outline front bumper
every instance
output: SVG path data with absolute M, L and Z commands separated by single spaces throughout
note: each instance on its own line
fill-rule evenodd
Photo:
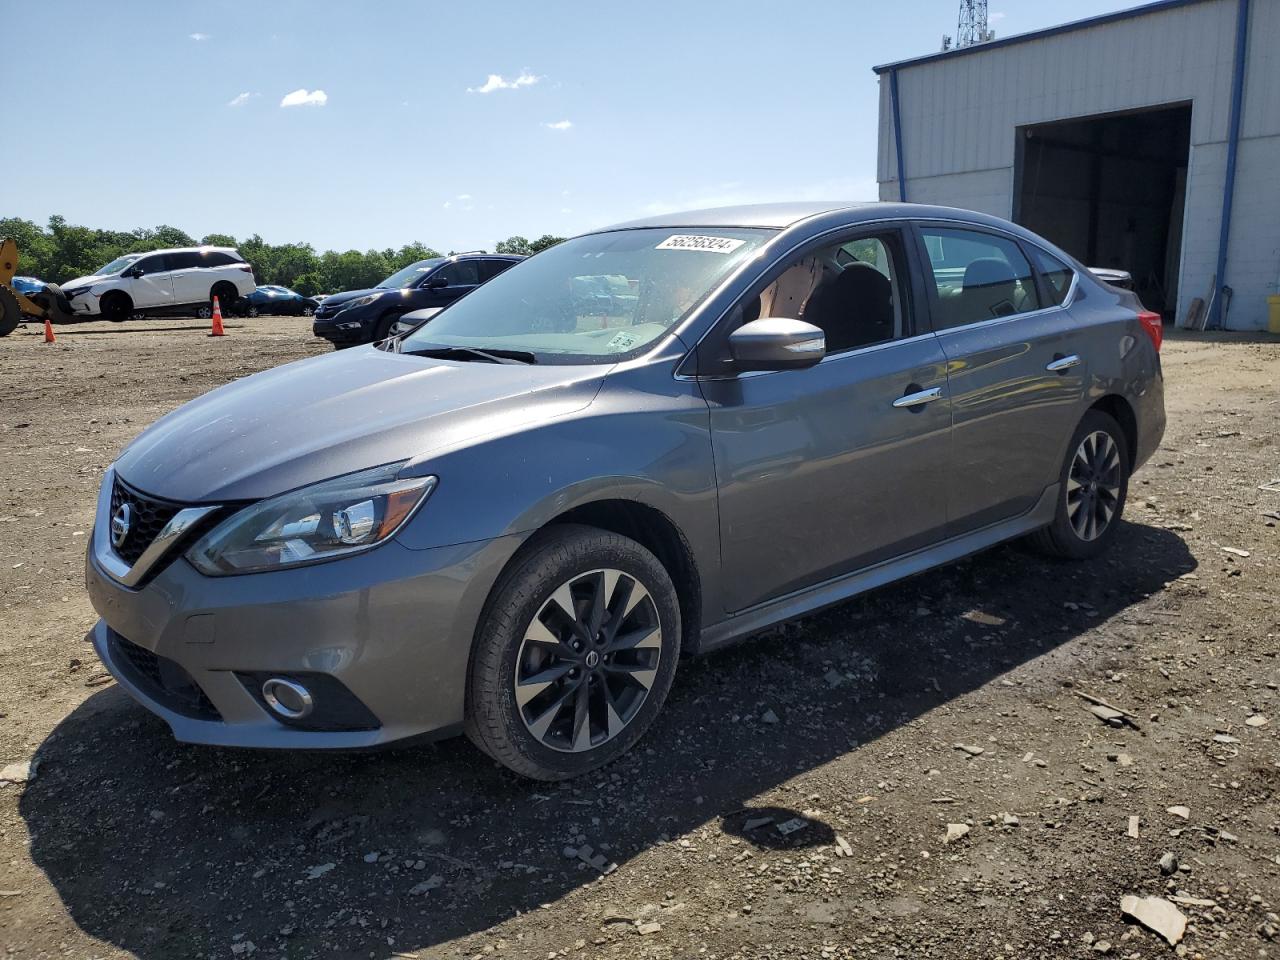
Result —
M 357 344 L 369 342 L 371 334 L 364 323 L 358 318 L 344 316 L 339 313 L 329 317 L 314 316 L 313 321 L 313 335 L 323 338 L 335 344 Z
M 259 748 L 363 748 L 427 734 L 457 733 L 463 722 L 467 665 L 474 631 L 486 598 L 501 569 L 520 543 L 519 536 L 415 551 L 393 540 L 367 553 L 309 567 L 232 577 L 205 577 L 181 557 L 173 560 L 140 589 L 128 589 L 107 573 L 89 547 L 85 582 L 93 606 L 102 618 L 89 634 L 101 661 L 128 693 L 167 722 L 177 739 L 190 743 Z M 377 729 L 302 730 L 275 718 L 237 674 L 326 675 L 335 679 L 377 718 Z M 178 700 L 137 668 L 138 648 L 181 668 L 209 709 L 191 709 L 192 697 Z

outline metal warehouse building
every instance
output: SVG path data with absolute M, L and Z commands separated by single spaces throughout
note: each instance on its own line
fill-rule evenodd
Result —
M 956 205 L 1012 219 L 1045 236 L 1090 265 L 1129 270 L 1146 305 L 1182 322 L 1197 297 L 1205 302 L 1209 325 L 1250 331 L 1267 328 L 1268 298 L 1280 289 L 1280 0 L 1164 0 L 1127 11 L 878 67 L 880 90 L 878 175 L 881 199 Z

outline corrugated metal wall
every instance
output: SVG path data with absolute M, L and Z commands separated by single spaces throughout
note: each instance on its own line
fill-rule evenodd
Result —
M 1207 1 L 901 68 L 898 79 L 908 200 L 972 208 L 1008 218 L 1012 215 L 1017 127 L 1187 101 L 1192 102 L 1192 128 L 1178 314 L 1182 317 L 1191 299 L 1209 290 L 1217 253 L 1228 133 L 1237 0 Z M 1280 277 L 1280 0 L 1252 0 L 1248 65 L 1227 281 L 1235 290 L 1228 324 L 1237 329 L 1266 327 L 1266 295 L 1276 293 Z M 882 199 L 898 199 L 898 186 L 888 74 L 881 81 L 878 174 Z

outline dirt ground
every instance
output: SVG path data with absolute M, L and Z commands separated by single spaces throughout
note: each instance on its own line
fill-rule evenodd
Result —
M 1190 925 L 1177 953 L 1194 957 L 1280 957 L 1280 621 L 1280 341 L 1226 336 L 1177 339 L 1164 347 L 1170 426 L 1162 449 L 1132 485 L 1126 522 L 1111 554 L 1093 566 L 1050 563 L 1010 545 L 776 630 L 720 655 L 682 664 L 666 711 L 637 751 L 597 775 L 564 785 L 537 785 L 508 776 L 463 740 L 365 755 L 273 754 L 186 747 L 106 679 L 83 636 L 94 620 L 82 586 L 82 560 L 99 476 L 125 442 L 162 413 L 218 384 L 322 349 L 302 319 L 231 320 L 227 339 L 209 339 L 197 320 L 63 326 L 50 347 L 31 329 L 0 341 L 0 765 L 39 758 L 34 780 L 0 787 L 0 948 L 20 957 L 222 958 L 226 957 L 997 958 L 1164 957 L 1175 949 L 1121 916 L 1122 895 L 1178 897 Z M 1133 713 L 1132 726 L 1112 728 L 1090 713 L 1086 693 Z M 598 852 L 617 867 L 603 874 L 583 861 Z M 969 831 L 947 844 L 948 823 Z

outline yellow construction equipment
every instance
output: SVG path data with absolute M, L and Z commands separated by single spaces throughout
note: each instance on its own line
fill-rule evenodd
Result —
M 24 317 L 40 320 L 48 319 L 53 322 L 65 322 L 72 319 L 70 304 L 58 286 L 50 283 L 40 291 L 27 296 L 13 287 L 13 279 L 17 271 L 18 249 L 15 239 L 7 238 L 0 241 L 0 338 L 15 330 Z

